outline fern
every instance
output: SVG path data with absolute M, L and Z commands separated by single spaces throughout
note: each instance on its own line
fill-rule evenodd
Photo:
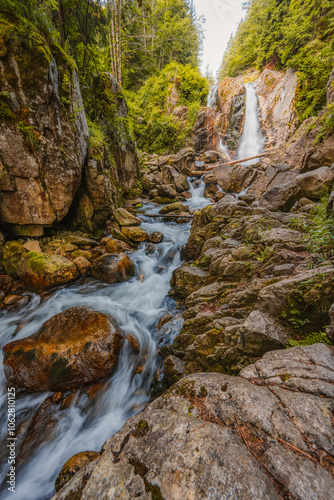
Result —
M 321 343 L 332 346 L 333 344 L 327 336 L 325 332 L 316 332 L 318 333 L 314 333 L 308 334 L 305 338 L 305 339 L 298 341 L 291 339 L 289 341 L 287 348 L 295 347 L 300 346 L 307 346 L 312 345 L 317 343 Z

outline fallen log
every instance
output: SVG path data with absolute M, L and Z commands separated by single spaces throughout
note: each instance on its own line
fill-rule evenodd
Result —
M 205 174 L 220 166 L 230 166 L 232 165 L 241 163 L 255 159 L 263 157 L 267 153 L 265 153 L 251 157 L 239 160 L 236 160 L 209 167 L 204 171 L 196 171 L 190 172 L 189 176 L 194 177 L 200 177 Z
M 222 166 L 228 166 L 236 164 L 241 163 L 255 159 L 263 157 L 267 153 L 262 153 L 262 154 L 250 157 L 244 159 L 231 161 L 226 163 L 222 164 Z M 208 171 L 213 170 L 216 166 L 211 166 L 213 167 L 209 167 L 205 170 Z

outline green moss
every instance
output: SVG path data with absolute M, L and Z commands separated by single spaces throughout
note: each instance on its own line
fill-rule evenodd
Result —
M 134 431 L 133 430 L 132 435 L 136 438 L 140 438 L 144 436 L 148 433 L 149 429 L 149 425 L 147 421 L 145 420 L 139 420 Z
M 34 348 L 32 349 L 24 352 L 23 356 L 25 360 L 31 362 L 35 360 L 36 356 L 36 349 Z
M 52 364 L 49 379 L 52 384 L 56 384 L 65 379 L 69 376 L 72 367 L 68 366 L 68 359 L 64 358 L 59 358 Z

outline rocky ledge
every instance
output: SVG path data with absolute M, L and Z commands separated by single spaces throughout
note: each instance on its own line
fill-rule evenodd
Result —
M 106 442 L 98 456 L 93 461 L 83 460 L 81 454 L 76 473 L 52 499 L 56 500 L 108 498 L 140 499 L 205 498 L 271 499 L 325 500 L 334 499 L 334 456 L 333 433 L 334 387 L 334 350 L 320 343 L 312 346 L 269 352 L 260 360 L 244 369 L 238 377 L 215 373 L 198 373 L 185 377 L 162 396 L 153 402 L 139 415 L 130 419 L 118 433 Z

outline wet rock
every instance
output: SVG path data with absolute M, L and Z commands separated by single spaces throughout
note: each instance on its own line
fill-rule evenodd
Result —
M 38 292 L 49 289 L 53 287 L 64 285 L 73 281 L 80 275 L 75 264 L 66 258 L 61 256 L 41 254 L 36 252 L 29 252 L 24 254 L 18 263 L 16 270 L 19 277 L 28 290 Z
M 72 457 L 65 463 L 56 479 L 55 486 L 56 492 L 58 492 L 75 474 L 85 466 L 90 463 L 97 459 L 101 455 L 97 452 L 91 451 L 84 452 L 80 452 Z
M 332 183 L 334 179 L 334 174 L 329 167 L 324 166 L 318 169 L 310 171 L 300 175 L 296 178 L 296 183 L 300 189 L 301 193 L 306 197 L 313 199 L 317 199 L 321 197 L 321 195 L 325 194 Z
M 289 333 L 285 328 L 278 324 L 276 320 L 268 315 L 254 309 L 250 314 L 240 329 L 240 337 L 238 341 L 238 348 L 248 354 L 260 356 L 271 350 L 281 349 L 287 345 L 289 341 Z
M 209 108 L 205 108 L 200 110 L 197 117 L 194 127 L 193 132 L 193 139 L 195 151 L 197 153 L 203 152 L 207 150 L 218 150 L 219 142 L 219 136 L 218 131 L 215 125 L 215 113 L 213 109 Z
M 119 209 L 114 210 L 113 214 L 116 220 L 121 227 L 136 226 L 140 225 L 141 221 L 133 215 L 126 210 L 122 208 L 117 208 Z
M 163 207 L 159 210 L 159 214 L 167 214 L 171 212 L 180 211 L 186 211 L 188 207 L 182 203 L 180 202 L 176 202 L 167 205 Z
M 8 306 L 12 305 L 18 302 L 22 297 L 19 295 L 7 295 L 3 300 L 4 304 Z
M 123 282 L 128 280 L 132 278 L 135 274 L 135 268 L 134 264 L 130 258 L 124 253 L 119 253 L 121 254 L 104 255 L 95 260 L 91 269 L 92 276 L 97 279 L 104 282 L 112 284 L 119 282 Z
M 174 203 L 178 200 L 176 198 L 172 199 L 168 198 L 169 197 L 157 196 L 151 201 L 154 203 L 165 205 L 166 204 Z
M 112 254 L 126 252 L 131 250 L 131 247 L 126 243 L 122 241 L 116 239 L 108 238 L 108 240 L 106 243 L 106 248 L 107 252 L 112 253 Z
M 152 243 L 158 244 L 162 242 L 164 237 L 163 233 L 157 232 L 159 231 L 154 231 L 154 232 L 150 234 L 148 240 Z
M 209 492 L 213 492 L 212 498 L 253 499 L 277 500 L 285 496 L 295 500 L 327 500 L 333 498 L 334 479 L 330 472 L 333 454 L 331 413 L 334 407 L 333 390 L 334 356 L 326 345 L 319 344 L 312 346 L 271 352 L 242 371 L 240 378 L 216 373 L 198 373 L 184 377 L 166 393 L 151 403 L 143 412 L 127 421 L 121 430 L 105 443 L 100 458 L 77 473 L 52 500 L 69 500 L 74 493 L 88 499 L 101 496 L 107 491 L 116 496 L 128 498 L 186 498 L 207 499 Z
M 85 275 L 89 272 L 91 267 L 91 263 L 86 259 L 83 257 L 78 257 L 74 259 L 73 262 L 76 266 L 81 276 Z
M 96 312 L 84 307 L 74 307 L 53 317 L 45 323 L 37 333 L 27 338 L 9 343 L 4 348 L 4 364 L 5 374 L 8 381 L 18 387 L 33 391 L 43 391 L 47 390 L 60 391 L 71 389 L 99 380 L 111 374 L 115 367 L 124 339 L 124 336 L 116 322 L 110 317 L 104 314 Z
M 148 240 L 148 233 L 142 229 L 137 227 L 122 227 L 121 231 L 124 236 L 129 239 L 136 242 L 143 242 Z
M 174 186 L 171 184 L 163 184 L 158 187 L 158 192 L 159 196 L 171 199 L 173 199 L 175 198 L 177 193 Z

